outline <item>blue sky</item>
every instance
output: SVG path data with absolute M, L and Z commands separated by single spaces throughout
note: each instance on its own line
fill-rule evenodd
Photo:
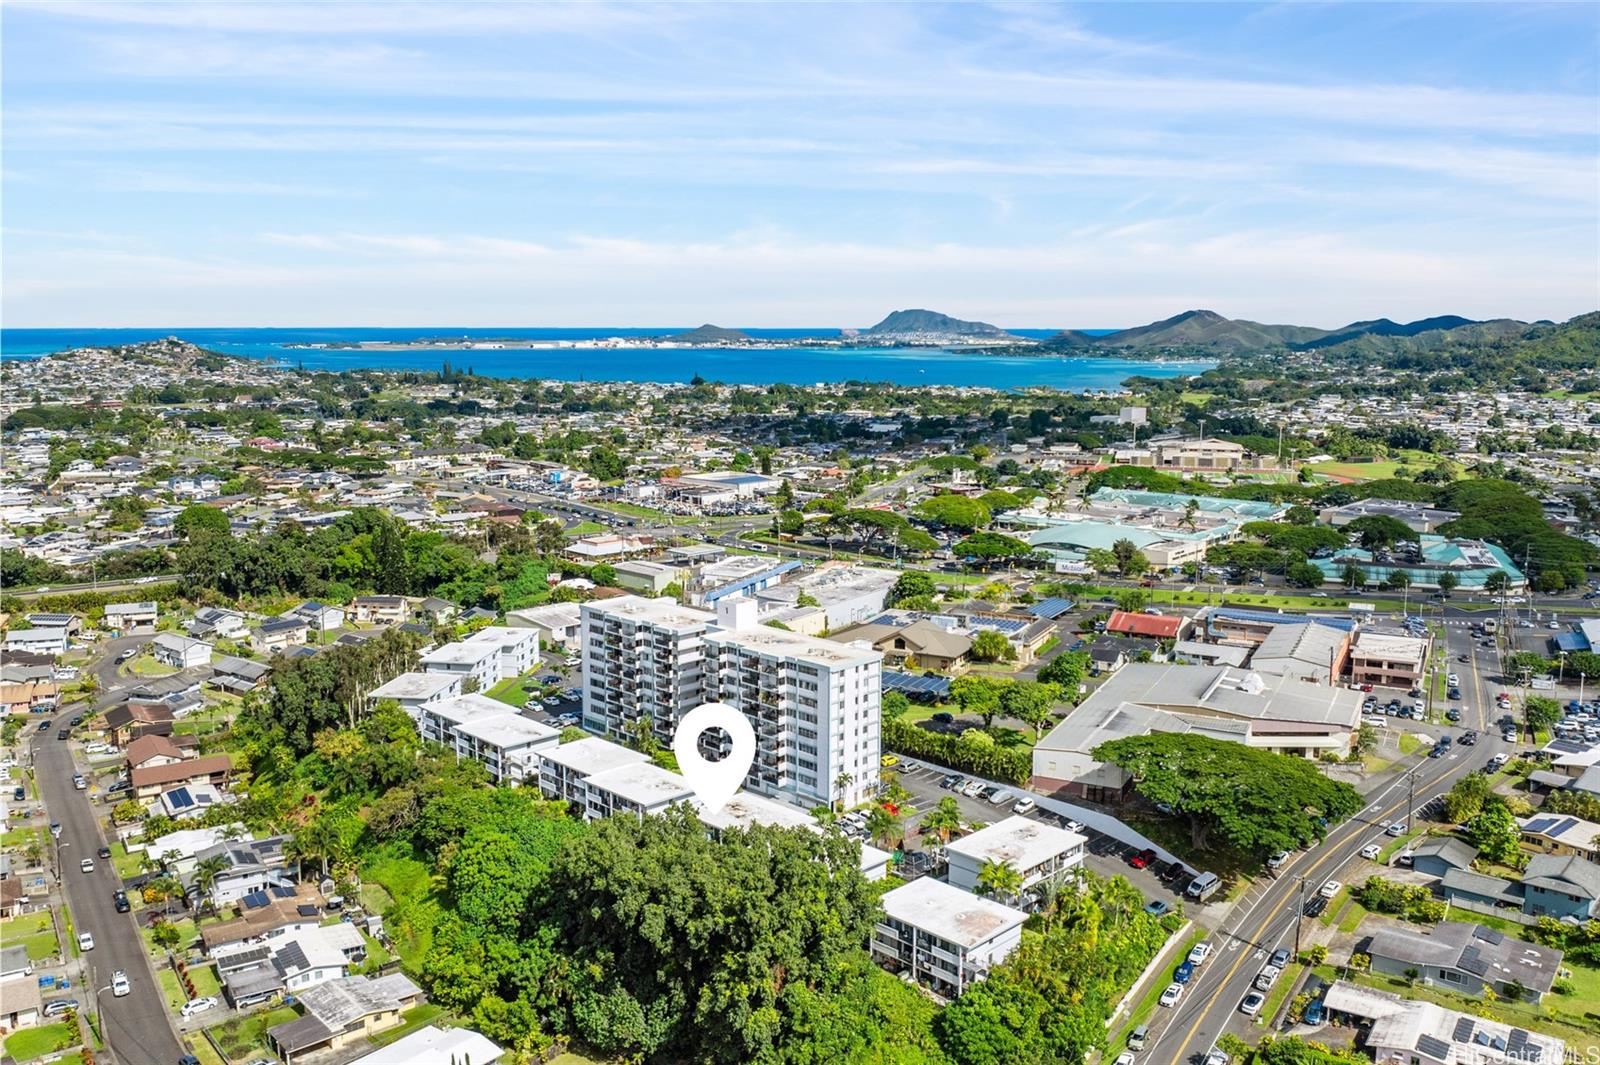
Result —
M 1015 327 L 1125 327 L 1200 306 L 1238 317 L 1329 326 L 1380 316 L 1568 317 L 1600 306 L 1600 7 L 1591 4 L 953 5 L 68 4 L 4 6 L 3 313 L 8 326 L 400 325 L 868 325 L 894 307 L 923 306 Z

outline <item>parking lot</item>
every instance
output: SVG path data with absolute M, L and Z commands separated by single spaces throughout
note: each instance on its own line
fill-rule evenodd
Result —
M 946 797 L 955 798 L 965 820 L 972 825 L 992 824 L 1013 815 L 1013 806 L 1029 793 L 1020 787 L 1004 790 L 1010 797 L 998 804 L 940 788 L 940 781 L 954 773 L 946 768 L 903 758 L 896 767 L 902 785 L 912 796 L 910 801 L 917 813 L 908 820 L 906 846 L 908 852 L 921 846 L 920 817 L 932 810 Z M 1135 885 L 1148 900 L 1160 899 L 1175 907 L 1182 900 L 1182 892 L 1190 877 L 1185 872 L 1169 876 L 1171 884 L 1160 881 L 1157 866 L 1137 870 L 1128 863 L 1135 849 L 1086 827 L 1074 829 L 1090 839 L 1084 866 L 1100 876 L 1120 875 Z M 1023 816 L 1063 828 L 1063 821 L 1050 812 L 1035 810 Z

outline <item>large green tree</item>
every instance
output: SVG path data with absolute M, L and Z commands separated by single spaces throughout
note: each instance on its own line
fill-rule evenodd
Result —
M 1114 764 L 1132 774 L 1135 789 L 1152 803 L 1167 804 L 1188 821 L 1193 845 L 1200 850 L 1217 841 L 1252 854 L 1297 848 L 1322 837 L 1326 830 L 1318 817 L 1333 825 L 1361 809 L 1361 796 L 1348 784 L 1328 778 L 1313 761 L 1192 734 L 1156 734 L 1110 741 L 1093 750 L 1094 757 Z

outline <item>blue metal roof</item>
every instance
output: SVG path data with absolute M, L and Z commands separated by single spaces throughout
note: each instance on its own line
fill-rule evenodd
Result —
M 1072 609 L 1075 605 L 1073 601 L 1062 598 L 1049 598 L 1025 608 L 1026 612 L 1043 619 L 1053 620 Z
M 1591 650 L 1589 642 L 1581 631 L 1570 631 L 1558 634 L 1552 639 L 1558 650 L 1571 653 Z

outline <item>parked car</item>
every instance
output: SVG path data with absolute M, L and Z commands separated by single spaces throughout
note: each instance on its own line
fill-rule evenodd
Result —
M 1258 973 L 1253 985 L 1257 990 L 1266 991 L 1270 990 L 1282 973 L 1282 969 L 1276 966 L 1268 964 Z
M 111 983 L 112 992 L 115 997 L 123 997 L 129 994 L 131 990 L 130 982 L 125 971 L 120 969 L 113 972 Z
M 1130 856 L 1129 861 L 1129 865 L 1136 869 L 1142 869 L 1146 867 L 1156 860 L 1157 856 L 1156 852 L 1152 849 L 1147 848 Z
M 1385 830 L 1386 835 L 1397 838 L 1404 835 L 1406 831 L 1406 823 L 1399 821 L 1388 824 Z
M 1291 953 L 1288 948 L 1280 947 L 1273 952 L 1269 960 L 1270 965 L 1278 967 L 1280 970 L 1285 968 L 1290 961 Z
M 41 1011 L 44 1017 L 56 1017 L 78 1008 L 79 1004 L 78 1000 L 70 998 L 54 999 L 44 1003 Z
M 1144 912 L 1158 918 L 1164 916 L 1171 911 L 1171 905 L 1162 900 L 1156 899 L 1147 903 L 1144 908 Z
M 1283 866 L 1289 860 L 1289 852 L 1280 850 L 1269 857 L 1266 862 L 1267 868 L 1275 870 Z
M 1304 917 L 1318 917 L 1326 908 L 1329 900 L 1319 894 L 1307 901 L 1303 911 Z
M 1187 957 L 1187 961 L 1196 966 L 1202 965 L 1212 953 L 1212 944 L 1208 941 L 1202 941 L 1194 946 L 1190 951 Z
M 947 790 L 953 789 L 960 783 L 962 778 L 957 774 L 947 774 L 941 780 L 939 784 L 940 788 Z
M 94 949 L 95 943 L 92 935 L 89 931 L 85 931 L 78 934 L 77 940 L 80 951 L 88 951 Z
M 1318 893 L 1321 898 L 1330 900 L 1336 896 L 1342 887 L 1341 881 L 1331 879 L 1323 884 Z
M 1177 1006 L 1183 992 L 1183 985 L 1176 983 L 1171 983 L 1164 990 L 1160 996 L 1158 1002 L 1159 1006 L 1170 1008 Z
M 931 720 L 939 724 L 952 724 L 954 721 L 954 716 L 949 712 L 939 712 L 932 715 Z
M 1381 848 L 1376 844 L 1369 844 L 1361 849 L 1360 856 L 1364 859 L 1372 861 L 1377 861 L 1381 852 Z
M 189 1000 L 180 1010 L 180 1015 L 186 1019 L 215 1008 L 218 1004 L 218 1000 L 210 995 Z
M 1245 1016 L 1254 1017 L 1259 1013 L 1265 1001 L 1265 996 L 1256 991 L 1251 991 L 1242 999 L 1239 1009 Z
M 129 912 L 131 908 L 127 894 L 120 889 L 113 892 L 113 900 L 115 909 L 119 913 L 125 913 Z
M 1013 813 L 1019 815 L 1025 815 L 1034 811 L 1037 807 L 1036 801 L 1030 796 L 1020 799 L 1013 807 Z

